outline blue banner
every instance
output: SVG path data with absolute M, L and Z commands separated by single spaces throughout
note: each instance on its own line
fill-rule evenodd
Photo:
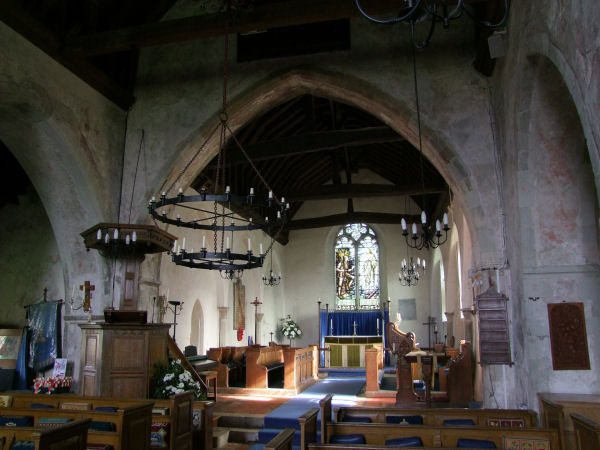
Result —
M 54 364 L 54 359 L 60 356 L 59 337 L 59 315 L 61 302 L 57 301 L 51 301 L 30 305 L 28 311 L 29 341 L 29 357 L 28 366 L 38 372 L 51 368 Z

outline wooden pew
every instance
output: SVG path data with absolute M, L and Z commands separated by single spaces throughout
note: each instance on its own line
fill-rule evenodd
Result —
M 35 443 L 35 450 L 85 450 L 87 443 L 88 427 L 92 419 L 80 419 L 51 428 L 43 429 L 31 427 L 0 427 L 0 448 L 8 450 L 11 446 L 20 441 L 31 441 Z
M 300 449 L 305 450 L 308 448 L 308 444 L 317 442 L 317 420 L 319 409 L 317 408 L 312 408 L 298 418 L 300 426 L 301 434 L 301 444 Z
M 192 391 L 174 395 L 168 400 L 159 399 L 115 398 L 75 396 L 69 394 L 39 395 L 21 393 L 11 394 L 13 408 L 28 408 L 35 403 L 51 405 L 58 409 L 73 407 L 86 407 L 92 409 L 105 406 L 126 407 L 149 401 L 153 402 L 155 406 L 168 408 L 170 414 L 164 415 L 152 415 L 152 423 L 170 423 L 169 448 L 174 449 L 185 449 L 193 447 L 193 442 L 197 442 L 194 448 L 210 448 L 212 444 L 212 422 L 214 402 L 200 401 L 194 401 Z M 194 414 L 198 415 L 197 428 L 193 427 Z
M 419 437 L 425 447 L 443 447 L 456 448 L 458 439 L 463 438 L 493 441 L 497 448 L 511 448 L 508 444 L 508 439 L 529 440 L 538 440 L 547 441 L 552 449 L 558 448 L 559 442 L 557 430 L 530 428 L 499 428 L 464 426 L 436 426 L 381 424 L 338 423 L 330 423 L 326 425 L 328 442 L 331 442 L 332 436 L 343 435 L 363 435 L 366 445 L 385 445 L 387 440 L 400 438 Z
M 600 423 L 594 421 L 577 413 L 571 413 L 570 416 L 574 427 L 576 447 L 577 450 L 600 450 Z
M 468 341 L 462 341 L 459 355 L 449 360 L 447 364 L 447 374 L 446 378 L 448 401 L 452 404 L 456 405 L 463 404 L 467 404 L 473 400 L 473 369 L 471 343 Z
M 283 349 L 284 365 L 284 389 L 293 389 L 297 394 L 314 383 L 318 378 L 318 357 L 316 344 L 305 348 L 296 348 L 288 347 Z
M 72 420 L 83 419 L 90 419 L 94 422 L 106 422 L 114 424 L 114 431 L 100 431 L 89 429 L 88 434 L 88 443 L 94 443 L 112 445 L 115 450 L 148 450 L 150 446 L 150 430 L 153 402 L 143 402 L 120 408 L 115 412 L 82 410 L 23 408 L 0 408 L 0 415 L 12 417 L 17 416 L 28 416 L 33 418 L 34 426 L 39 426 L 40 419 L 57 418 L 67 418 Z
M 457 408 L 391 408 L 359 407 L 353 406 L 351 407 L 336 407 L 334 417 L 336 422 L 341 422 L 358 418 L 368 418 L 373 423 L 387 423 L 387 416 L 420 416 L 424 425 L 443 425 L 445 420 L 472 420 L 475 426 L 506 427 L 513 427 L 528 428 L 537 427 L 537 415 L 535 411 L 529 410 L 479 409 Z
M 243 384 L 242 382 L 245 374 L 244 359 L 245 354 L 248 347 L 233 347 L 224 347 L 210 348 L 207 353 L 207 357 L 218 362 L 216 369 L 218 373 L 217 378 L 217 385 L 224 388 L 230 387 L 230 384 Z
M 280 372 L 281 378 L 283 381 L 284 371 L 283 349 L 279 346 L 262 347 L 255 346 L 246 348 L 246 388 L 269 388 L 269 374 L 276 371 Z
M 548 428 L 556 428 L 559 432 L 562 450 L 570 450 L 576 448 L 574 425 L 571 419 L 571 414 L 576 413 L 594 421 L 600 422 L 600 395 L 596 394 L 545 393 L 538 393 L 538 398 L 540 411 L 540 415 L 542 426 Z
M 270 441 L 264 445 L 264 450 L 292 450 L 292 442 L 295 431 L 295 429 L 291 428 L 287 428 L 282 431 Z

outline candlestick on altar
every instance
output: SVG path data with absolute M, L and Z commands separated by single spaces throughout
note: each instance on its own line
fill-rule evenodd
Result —
M 356 321 L 353 321 L 353 335 L 356 336 Z
M 379 318 L 377 318 L 377 335 L 381 334 L 380 333 L 380 325 Z
M 275 333 L 271 332 L 270 333 L 270 342 L 273 342 L 273 334 Z

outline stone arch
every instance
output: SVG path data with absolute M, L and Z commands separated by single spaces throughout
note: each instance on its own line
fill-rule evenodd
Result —
M 205 354 L 207 349 L 204 349 L 204 315 L 202 306 L 200 300 L 196 298 L 192 311 L 190 318 L 190 336 L 189 341 L 190 345 L 196 346 L 199 354 Z
M 521 219 L 524 239 L 521 243 L 521 256 L 529 258 L 521 262 L 527 267 L 554 265 L 578 265 L 599 264 L 600 256 L 597 245 L 587 245 L 591 242 L 597 242 L 597 194 L 589 152 L 579 112 L 562 75 L 551 59 L 541 55 L 528 56 L 519 91 L 520 103 L 518 107 L 523 119 L 517 125 L 516 135 L 519 139 L 518 165 L 521 169 L 519 179 L 519 201 L 526 217 Z
M 334 99 L 362 109 L 378 118 L 405 137 L 414 145 L 418 145 L 418 136 L 414 112 L 404 103 L 364 81 L 349 75 L 304 68 L 298 68 L 275 74 L 232 100 L 228 106 L 229 126 L 234 133 L 255 117 L 284 102 L 297 96 L 308 93 Z M 462 205 L 462 209 L 469 218 L 468 223 L 477 225 L 483 221 L 472 220 L 471 214 L 479 214 L 485 209 L 481 199 L 475 188 L 475 182 L 468 166 L 454 149 L 447 143 L 443 133 L 429 126 L 426 119 L 422 118 L 422 137 L 424 154 L 444 177 L 455 194 L 454 201 Z M 176 165 L 170 170 L 163 183 L 156 191 L 173 194 L 180 186 L 185 189 L 218 152 L 219 137 L 213 131 L 220 120 L 215 115 L 202 126 L 195 130 L 177 146 L 177 152 L 180 156 Z M 497 253 L 497 241 L 484 240 L 485 249 L 480 249 L 480 243 L 477 238 L 477 228 L 472 229 L 473 243 L 473 255 Z M 482 229 L 489 230 L 489 224 L 482 223 Z M 198 152 L 200 146 L 204 146 L 202 151 Z

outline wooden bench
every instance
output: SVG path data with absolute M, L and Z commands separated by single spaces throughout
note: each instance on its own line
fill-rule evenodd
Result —
M 206 355 L 209 359 L 217 361 L 217 383 L 219 387 L 227 388 L 231 385 L 245 385 L 245 354 L 248 347 L 236 347 L 228 346 L 224 347 L 210 348 Z
M 101 430 L 90 428 L 88 432 L 88 443 L 112 445 L 115 450 L 148 450 L 150 446 L 150 430 L 153 402 L 144 402 L 129 406 L 121 407 L 114 411 L 74 410 L 51 408 L 0 408 L 0 416 L 7 417 L 16 417 L 23 416 L 32 418 L 34 427 L 47 420 L 60 418 L 74 420 L 81 419 L 91 419 L 92 423 L 101 428 L 106 428 L 106 430 Z
M 20 441 L 25 441 L 34 442 L 35 450 L 85 450 L 87 442 L 88 429 L 91 419 L 80 419 L 51 428 L 43 429 L 31 427 L 0 427 L 0 448 L 8 450 L 11 446 Z
M 301 392 L 306 388 L 312 385 L 318 378 L 318 354 L 316 345 L 312 345 L 304 348 L 292 348 L 288 347 L 283 349 L 284 365 L 284 388 L 293 390 L 297 393 Z
M 46 395 L 22 394 L 11 394 L 12 399 L 11 403 L 13 408 L 21 407 L 28 408 L 34 403 L 50 405 L 57 409 L 84 408 L 90 410 L 99 407 L 113 406 L 120 408 L 140 404 L 140 402 L 151 402 L 156 407 L 162 407 L 168 409 L 169 414 L 152 414 L 151 419 L 152 423 L 169 423 L 169 449 L 183 449 L 192 448 L 194 442 L 196 442 L 195 448 L 209 448 L 212 444 L 212 410 L 215 402 L 194 401 L 192 391 L 179 394 L 177 394 L 166 400 L 160 399 L 114 398 L 79 396 L 75 396 L 68 394 Z
M 421 440 L 423 446 L 435 448 L 443 447 L 456 448 L 460 439 L 468 439 L 493 441 L 497 448 L 511 448 L 508 440 L 530 441 L 539 440 L 549 443 L 551 449 L 558 449 L 559 443 L 558 434 L 556 430 L 530 428 L 495 428 L 466 426 L 462 427 L 454 426 L 433 426 L 385 424 L 337 423 L 331 423 L 326 424 L 326 434 L 324 443 L 330 443 L 334 436 L 347 435 L 361 435 L 367 445 L 386 445 L 386 441 L 393 439 L 417 437 Z
M 594 421 L 600 421 L 600 395 L 596 394 L 543 393 L 538 393 L 541 423 L 543 427 L 550 428 L 554 428 L 558 430 L 561 442 L 561 448 L 564 450 L 570 450 L 576 448 L 574 425 L 570 417 L 574 412 Z
M 600 423 L 594 421 L 578 413 L 572 413 L 570 416 L 574 427 L 576 447 L 577 450 L 600 450 Z
M 334 417 L 335 422 L 355 421 L 366 418 L 365 422 L 378 423 L 386 423 L 396 420 L 400 422 L 414 422 L 420 420 L 423 425 L 444 425 L 444 421 L 471 421 L 473 426 L 506 427 L 528 428 L 537 427 L 537 412 L 530 410 L 485 409 L 451 408 L 393 408 L 353 407 L 336 407 Z
M 275 346 L 263 347 L 253 346 L 246 349 L 246 388 L 269 388 L 269 384 L 272 384 L 275 379 L 280 379 L 283 383 L 284 373 L 284 366 L 283 351 L 280 346 Z

